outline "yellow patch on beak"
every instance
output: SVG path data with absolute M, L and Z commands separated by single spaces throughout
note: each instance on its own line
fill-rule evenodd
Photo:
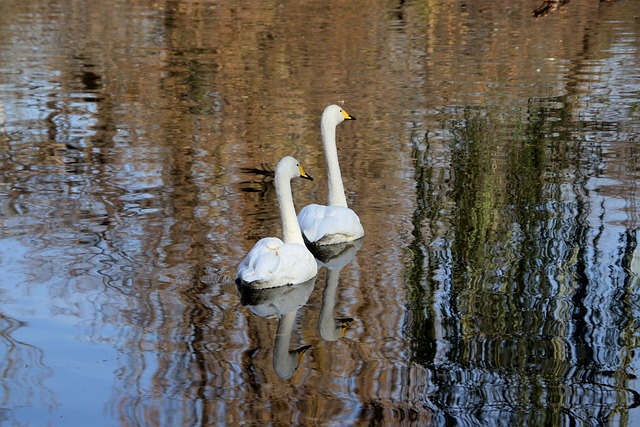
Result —
M 300 175 L 301 177 L 306 179 L 313 180 L 313 178 L 306 173 L 303 169 L 302 166 L 299 166 Z
M 342 109 L 341 112 L 345 120 L 356 120 L 356 118 L 355 116 L 351 116 L 346 110 Z

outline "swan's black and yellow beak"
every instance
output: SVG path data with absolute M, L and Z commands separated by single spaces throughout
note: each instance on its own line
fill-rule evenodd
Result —
M 298 354 L 297 365 L 299 366 L 300 363 L 304 355 L 308 349 L 312 347 L 311 345 L 306 345 L 295 350 Z
M 335 320 L 340 321 L 341 325 L 341 333 L 340 338 L 344 338 L 347 329 L 349 328 L 350 324 L 354 319 L 352 318 L 344 318 L 342 319 L 337 319 Z
M 346 110 L 342 109 L 341 112 L 342 113 L 345 120 L 356 120 L 356 117 L 349 114 Z
M 299 166 L 300 176 L 305 179 L 312 180 L 314 179 L 303 170 L 302 166 Z

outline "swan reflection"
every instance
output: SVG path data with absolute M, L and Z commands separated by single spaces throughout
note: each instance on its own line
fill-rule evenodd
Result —
M 300 284 L 264 289 L 253 289 L 241 284 L 237 285 L 241 298 L 242 306 L 248 306 L 251 312 L 261 317 L 278 316 L 278 326 L 274 342 L 273 361 L 274 370 L 281 379 L 290 379 L 296 371 L 304 354 L 312 346 L 306 345 L 293 350 L 289 350 L 292 332 L 298 310 L 306 304 L 315 285 L 316 278 L 315 275 L 312 279 Z
M 364 238 L 358 240 L 331 245 L 323 246 L 315 246 L 311 250 L 319 264 L 319 269 L 323 266 L 327 268 L 326 277 L 326 284 L 323 292 L 322 303 L 318 323 L 318 328 L 321 338 L 327 341 L 334 341 L 343 338 L 349 325 L 353 318 L 342 318 L 334 317 L 334 312 L 336 300 L 336 294 L 341 270 L 354 259 L 355 255 L 362 246 Z
M 306 345 L 290 350 L 291 336 L 298 312 L 307 302 L 315 286 L 317 276 L 303 283 L 264 289 L 255 289 L 237 282 L 237 287 L 241 297 L 241 304 L 248 307 L 253 314 L 262 317 L 278 317 L 278 326 L 274 340 L 273 361 L 274 372 L 282 379 L 290 379 L 296 372 L 305 353 L 312 345 Z M 335 341 L 344 337 L 346 331 L 353 319 L 349 317 L 333 317 L 336 303 L 336 296 L 341 270 L 353 260 L 355 255 L 362 246 L 364 239 L 332 245 L 311 247 L 311 251 L 318 263 L 318 268 L 326 267 L 326 280 L 318 322 L 318 328 L 321 339 L 328 341 Z

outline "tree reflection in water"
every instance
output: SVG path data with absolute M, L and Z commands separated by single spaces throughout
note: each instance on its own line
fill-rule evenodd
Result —
M 451 125 L 451 175 L 454 180 L 449 194 L 433 190 L 433 166 L 429 163 L 428 136 L 415 138 L 414 161 L 418 200 L 414 218 L 414 239 L 409 248 L 408 285 L 411 291 L 409 331 L 413 338 L 413 358 L 431 371 L 434 379 L 425 388 L 426 404 L 437 413 L 471 423 L 489 420 L 499 423 L 523 421 L 533 425 L 551 425 L 627 418 L 628 411 L 640 404 L 640 395 L 632 389 L 635 324 L 639 314 L 637 304 L 628 303 L 636 298 L 638 279 L 637 258 L 638 228 L 624 229 L 615 224 L 636 211 L 620 211 L 608 201 L 616 196 L 606 184 L 593 189 L 601 164 L 610 160 L 594 157 L 605 151 L 607 132 L 600 123 L 594 126 L 572 122 L 564 99 L 538 100 L 533 103 L 525 121 L 509 112 L 487 109 L 467 109 Z M 451 232 L 441 232 L 441 215 L 452 215 Z M 443 214 L 444 199 L 450 197 L 453 210 Z

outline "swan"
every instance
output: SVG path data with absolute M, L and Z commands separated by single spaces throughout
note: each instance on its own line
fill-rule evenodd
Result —
M 263 289 L 292 284 L 302 283 L 317 275 L 317 264 L 315 258 L 305 245 L 296 216 L 290 184 L 291 179 L 298 177 L 313 180 L 292 156 L 284 156 L 277 165 L 274 179 L 283 232 L 282 240 L 276 237 L 263 238 L 256 243 L 238 267 L 235 280 L 238 285 L 243 285 L 255 289 Z
M 304 207 L 298 214 L 298 221 L 305 239 L 309 243 L 313 245 L 328 245 L 356 240 L 364 236 L 364 231 L 359 218 L 355 212 L 348 208 L 339 165 L 336 141 L 336 126 L 345 120 L 355 120 L 354 116 L 349 115 L 346 111 L 337 105 L 330 105 L 323 112 L 321 122 L 322 141 L 326 159 L 328 174 L 328 206 L 313 204 Z

